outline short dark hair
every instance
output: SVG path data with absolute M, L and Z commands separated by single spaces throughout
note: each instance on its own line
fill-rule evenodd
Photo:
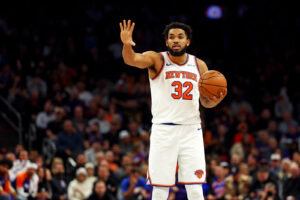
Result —
M 173 22 L 167 25 L 166 26 L 163 32 L 163 35 L 166 40 L 168 39 L 168 34 L 170 29 L 173 29 L 178 28 L 184 30 L 186 34 L 188 39 L 191 39 L 192 37 L 192 30 L 190 26 L 186 24 L 179 22 Z
M 0 160 L 0 165 L 5 166 L 5 164 L 8 168 L 9 170 L 12 166 L 12 161 L 8 159 L 4 158 L 5 159 Z

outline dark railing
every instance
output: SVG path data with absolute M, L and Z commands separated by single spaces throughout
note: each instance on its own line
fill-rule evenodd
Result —
M 24 143 L 22 141 L 22 129 L 23 131 L 22 124 L 22 119 L 20 114 L 6 99 L 1 96 L 0 97 L 0 101 L 2 105 L 0 108 L 0 116 L 15 130 L 18 134 L 18 143 L 20 144 Z

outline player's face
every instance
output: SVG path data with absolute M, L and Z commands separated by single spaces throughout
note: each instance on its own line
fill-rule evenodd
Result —
M 184 30 L 179 28 L 173 28 L 175 29 L 170 29 L 168 34 L 168 38 L 166 41 L 166 45 L 171 55 L 176 56 L 181 56 L 186 52 L 186 48 L 190 45 L 190 40 L 188 39 L 186 34 Z

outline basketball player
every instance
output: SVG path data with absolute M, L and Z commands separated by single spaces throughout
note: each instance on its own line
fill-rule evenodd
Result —
M 166 26 L 164 32 L 165 40 L 168 51 L 159 53 L 153 51 L 149 51 L 142 53 L 136 53 L 131 46 L 137 45 L 133 42 L 132 35 L 135 24 L 130 20 L 124 21 L 120 25 L 121 32 L 120 36 L 123 43 L 123 58 L 125 63 L 132 66 L 143 69 L 147 68 L 148 70 L 151 89 L 153 123 L 152 127 L 149 158 L 148 181 L 153 187 L 152 200 L 165 200 L 168 198 L 169 188 L 175 185 L 175 177 L 177 162 L 178 164 L 178 182 L 184 184 L 186 188 L 189 200 L 195 200 L 204 199 L 201 184 L 205 182 L 206 177 L 204 148 L 199 109 L 199 98 L 202 105 L 206 108 L 212 108 L 222 101 L 228 91 L 221 93 L 219 99 L 217 96 L 210 99 L 206 98 L 199 93 L 198 82 L 201 75 L 208 70 L 206 64 L 201 60 L 192 55 L 186 53 L 186 49 L 190 45 L 192 34 L 190 26 L 178 22 L 174 22 Z

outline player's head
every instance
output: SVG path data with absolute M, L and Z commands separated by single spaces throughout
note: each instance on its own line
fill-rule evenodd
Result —
M 163 33 L 169 53 L 174 56 L 179 56 L 183 55 L 186 51 L 187 47 L 191 44 L 190 43 L 192 36 L 192 30 L 190 26 L 180 22 L 172 22 L 166 26 L 163 32 Z

